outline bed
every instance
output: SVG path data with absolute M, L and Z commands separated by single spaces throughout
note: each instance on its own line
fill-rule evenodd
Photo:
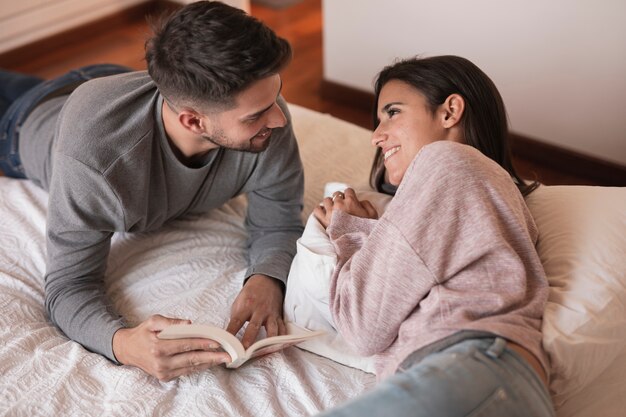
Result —
M 299 348 L 290 348 L 257 359 L 234 371 L 220 367 L 163 383 L 131 367 L 117 366 L 64 337 L 48 320 L 43 306 L 44 294 L 46 193 L 28 182 L 0 177 L 0 415 L 21 416 L 57 415 L 260 416 L 308 416 L 342 402 L 375 386 L 375 375 Z M 626 407 L 626 193 L 624 188 L 592 187 L 541 187 L 528 201 L 541 233 L 538 247 L 552 286 L 546 317 L 544 344 L 550 355 L 554 375 L 550 389 L 560 417 L 622 416 Z M 195 322 L 225 326 L 246 267 L 244 217 L 246 206 L 244 195 L 205 215 L 177 220 L 157 233 L 116 235 L 113 241 L 105 284 L 115 307 L 132 322 L 139 322 L 154 313 L 189 318 Z M 306 221 L 313 207 L 321 200 L 326 183 L 338 181 L 365 189 L 372 155 L 368 130 L 295 105 L 289 105 L 305 168 L 305 205 L 302 217 Z

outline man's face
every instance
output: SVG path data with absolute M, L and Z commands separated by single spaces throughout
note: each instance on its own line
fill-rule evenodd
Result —
M 241 151 L 258 152 L 264 151 L 270 144 L 272 129 L 285 126 L 287 119 L 277 103 L 277 99 L 280 93 L 282 83 L 280 75 L 276 74 L 257 81 L 236 96 L 234 108 L 220 112 L 203 116 L 203 124 L 205 128 L 205 133 L 201 135 L 203 140 L 217 146 Z

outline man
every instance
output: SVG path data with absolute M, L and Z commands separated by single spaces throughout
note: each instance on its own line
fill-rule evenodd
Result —
M 103 281 L 112 234 L 117 231 L 135 232 L 156 230 L 168 221 L 186 214 L 202 213 L 220 206 L 235 195 L 248 193 L 249 266 L 242 289 L 233 303 L 228 331 L 236 333 L 248 322 L 242 343 L 249 346 L 263 325 L 269 336 L 285 332 L 282 316 L 283 290 L 297 239 L 302 232 L 301 215 L 303 187 L 302 167 L 285 103 L 280 96 L 281 84 L 279 73 L 291 59 L 291 46 L 260 22 L 241 11 L 218 2 L 199 1 L 177 11 L 159 27 L 146 45 L 147 71 L 131 72 L 115 65 L 99 65 L 83 68 L 47 82 L 4 72 L 0 76 L 4 105 L 10 105 L 0 120 L 0 167 L 8 176 L 28 178 L 49 191 L 47 234 L 46 307 L 52 321 L 70 338 L 118 363 L 136 366 L 164 381 L 228 361 L 228 354 L 211 351 L 212 342 L 198 339 L 160 341 L 156 336 L 164 327 L 187 321 L 155 315 L 135 327 L 128 327 L 113 310 L 104 292 Z

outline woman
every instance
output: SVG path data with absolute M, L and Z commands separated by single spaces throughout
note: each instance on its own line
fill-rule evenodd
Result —
M 338 254 L 338 264 L 331 281 L 330 308 L 339 331 L 363 355 L 376 355 L 377 373 L 382 382 L 373 390 L 347 404 L 325 414 L 329 416 L 554 416 L 548 389 L 548 362 L 541 346 L 541 321 L 548 294 L 548 284 L 535 247 L 538 231 L 522 198 L 538 185 L 524 183 L 512 166 L 508 147 L 506 114 L 500 95 L 491 80 L 474 64 L 458 56 L 406 59 L 382 70 L 375 83 L 376 107 L 372 144 L 378 148 L 371 178 L 378 189 L 398 188 L 381 219 L 369 202 L 359 201 L 351 188 L 326 199 L 313 213 L 326 228 Z

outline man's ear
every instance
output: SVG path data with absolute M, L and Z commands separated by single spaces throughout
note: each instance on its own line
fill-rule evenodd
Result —
M 194 111 L 189 109 L 182 109 L 178 114 L 178 119 L 181 125 L 186 129 L 190 131 L 195 134 L 200 135 L 206 132 L 205 125 L 204 127 L 205 122 L 201 115 Z
M 465 106 L 465 102 L 462 96 L 458 94 L 454 93 L 447 97 L 447 98 L 441 106 L 442 127 L 447 128 L 451 128 L 459 124 L 462 119 L 464 111 Z

